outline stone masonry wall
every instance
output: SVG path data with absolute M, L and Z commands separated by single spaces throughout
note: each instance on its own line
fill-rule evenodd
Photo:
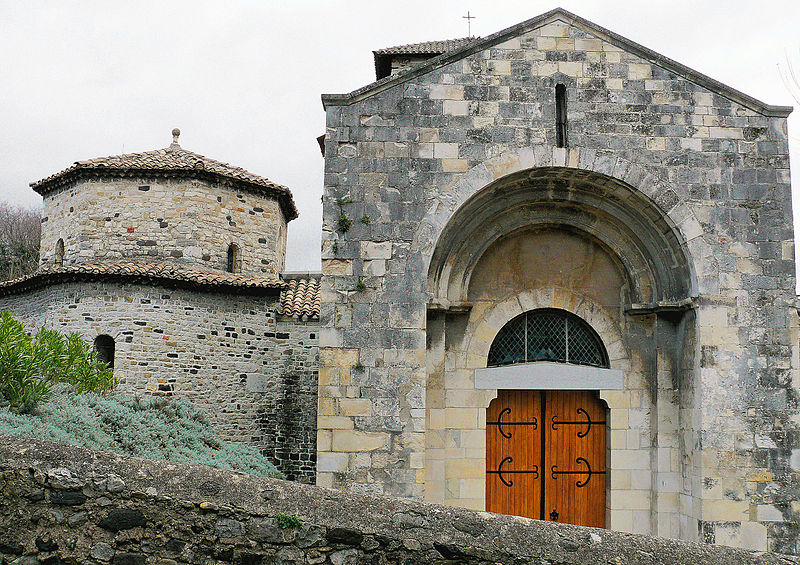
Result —
M 261 273 L 276 274 L 285 268 L 286 222 L 277 200 L 233 190 L 229 187 L 196 180 L 180 179 L 108 179 L 99 180 L 82 180 L 45 196 L 42 220 L 41 265 L 53 264 L 56 260 L 56 244 L 59 239 L 64 239 L 64 264 L 120 259 L 141 258 L 153 261 L 168 261 L 215 271 L 227 271 L 227 247 L 232 243 L 239 247 L 240 257 L 237 267 L 242 273 Z
M 678 453 L 685 471 L 677 491 L 670 494 L 682 517 L 682 536 L 743 544 L 745 535 L 772 549 L 797 553 L 800 524 L 797 458 L 790 458 L 800 444 L 798 428 L 797 316 L 793 309 L 795 279 L 786 118 L 761 111 L 737 95 L 722 95 L 670 69 L 672 63 L 626 46 L 601 30 L 559 16 L 463 58 L 346 97 L 324 96 L 327 112 L 324 210 L 318 485 L 422 498 L 424 490 L 426 312 L 428 267 L 440 233 L 458 208 L 493 181 L 514 173 L 544 167 L 572 168 L 616 178 L 648 198 L 685 245 L 696 309 L 691 318 L 696 349 L 687 381 L 663 385 L 677 391 L 687 382 L 693 389 L 676 398 L 687 443 L 668 446 L 666 453 Z M 566 85 L 568 116 L 567 148 L 556 148 L 555 86 Z M 648 465 L 654 468 L 667 459 L 655 451 Z M 349 230 L 342 230 L 340 215 L 353 220 Z M 486 360 L 466 358 L 470 370 Z M 610 459 L 611 481 L 617 461 Z
M 461 563 L 471 565 L 508 564 L 567 565 L 609 563 L 647 565 L 712 563 L 722 565 L 770 565 L 798 563 L 795 559 L 728 548 L 550 523 L 396 499 L 364 496 L 204 467 L 134 459 L 15 436 L 0 436 L 0 563 L 33 564 L 82 563 L 123 565 L 197 563 L 350 565 L 355 564 Z
M 8 309 L 32 330 L 44 326 L 66 332 L 78 331 L 91 344 L 100 333 L 110 335 L 116 342 L 114 374 L 119 380 L 119 390 L 139 394 L 153 394 L 186 398 L 204 410 L 223 439 L 255 445 L 289 478 L 309 482 L 315 478 L 318 332 L 317 324 L 278 320 L 275 313 L 277 296 L 259 297 L 111 283 L 71 283 L 56 285 L 14 296 L 0 298 L 0 309 Z

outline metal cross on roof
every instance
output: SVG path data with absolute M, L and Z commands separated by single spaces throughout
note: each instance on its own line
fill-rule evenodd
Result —
M 470 12 L 468 11 L 466 16 L 461 17 L 464 19 L 467 19 L 468 27 L 468 37 L 472 37 L 471 32 L 471 19 L 475 19 L 475 17 L 470 15 Z

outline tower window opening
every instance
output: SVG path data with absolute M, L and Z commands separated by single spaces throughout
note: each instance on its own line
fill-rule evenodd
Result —
M 231 243 L 228 248 L 227 253 L 227 272 L 234 273 L 240 272 L 240 252 L 239 247 L 235 244 Z
M 96 337 L 94 341 L 94 349 L 97 355 L 98 361 L 105 363 L 110 369 L 114 369 L 115 345 L 115 341 L 110 335 L 102 334 Z
M 60 238 L 56 244 L 55 256 L 55 260 L 57 265 L 63 265 L 64 260 L 65 250 L 64 240 Z
M 563 148 L 567 146 L 567 118 L 566 95 L 566 87 L 562 84 L 557 84 L 555 94 L 556 92 L 556 147 Z

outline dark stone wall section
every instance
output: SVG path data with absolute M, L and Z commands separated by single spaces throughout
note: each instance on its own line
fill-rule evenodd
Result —
M 205 467 L 135 459 L 16 436 L 0 436 L 0 563 L 33 564 L 87 563 L 120 565 L 198 563 L 271 564 L 406 564 L 427 563 L 572 565 L 581 564 L 797 564 L 800 558 L 751 553 L 744 550 L 530 520 L 384 497 L 368 497 L 291 482 L 262 478 Z
M 275 387 L 261 397 L 256 410 L 255 424 L 259 431 L 259 440 L 256 444 L 262 453 L 268 457 L 283 474 L 285 479 L 313 484 L 316 478 L 316 431 L 319 350 L 318 343 L 319 323 L 314 321 L 304 322 L 289 319 L 277 321 L 276 335 L 281 345 L 280 353 L 283 366 L 273 378 Z

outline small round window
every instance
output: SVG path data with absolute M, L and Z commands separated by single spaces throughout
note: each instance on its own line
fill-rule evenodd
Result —
M 608 367 L 608 358 L 601 340 L 595 331 L 582 319 L 566 311 L 554 309 L 538 309 L 523 313 L 510 321 L 502 328 L 495 338 L 490 349 L 487 365 L 493 366 L 540 361 L 547 361 L 604 367 Z

